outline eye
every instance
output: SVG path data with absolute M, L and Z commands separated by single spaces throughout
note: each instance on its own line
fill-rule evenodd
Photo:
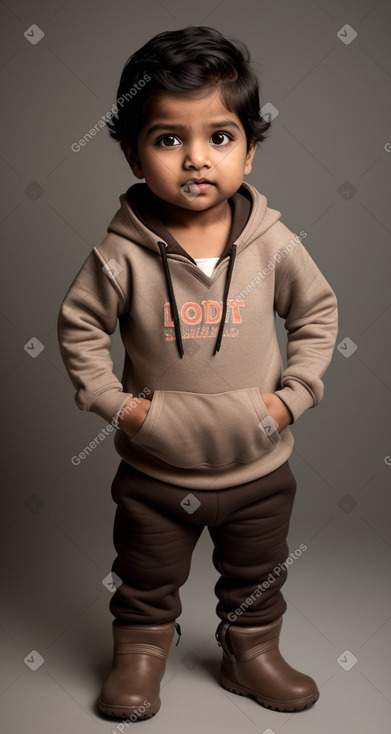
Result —
M 156 144 L 161 147 L 176 147 L 174 140 L 179 142 L 179 140 L 176 136 L 172 135 L 164 135 L 158 140 Z M 164 140 L 164 145 L 163 143 Z
M 215 144 L 219 147 L 229 144 L 233 139 L 231 135 L 227 133 L 223 132 L 217 132 L 212 135 L 212 139 Z M 223 140 L 225 138 L 228 140 Z

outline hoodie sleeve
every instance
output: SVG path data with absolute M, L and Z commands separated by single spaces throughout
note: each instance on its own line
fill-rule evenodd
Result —
M 336 295 L 312 259 L 303 245 L 299 241 L 292 256 L 283 260 L 283 267 L 276 267 L 275 306 L 278 315 L 285 319 L 285 327 L 287 331 L 287 366 L 281 377 L 281 388 L 275 392 L 283 401 L 290 411 L 295 422 L 305 410 L 318 404 L 323 397 L 324 387 L 321 379 L 331 360 L 338 331 L 338 312 Z
M 80 410 L 93 411 L 109 422 L 115 418 L 132 394 L 123 392 L 123 387 L 113 372 L 113 363 L 111 357 L 111 334 L 115 331 L 118 318 L 127 311 L 127 299 L 115 273 L 123 270 L 114 259 L 107 263 L 97 248 L 93 249 L 70 287 L 61 305 L 57 325 L 58 342 L 63 361 L 71 381 L 76 390 L 75 401 Z

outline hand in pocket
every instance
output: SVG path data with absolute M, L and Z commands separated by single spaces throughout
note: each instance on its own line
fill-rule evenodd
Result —
M 131 438 L 138 432 L 145 420 L 149 411 L 151 405 L 151 401 L 144 399 L 131 397 L 123 407 L 119 416 L 118 421 L 119 428 L 122 430 Z M 135 407 L 131 404 L 135 402 L 138 404 Z
M 261 393 L 261 397 L 266 407 L 269 414 L 278 424 L 277 430 L 280 434 L 292 421 L 292 417 L 290 411 L 282 400 L 278 396 L 273 393 Z

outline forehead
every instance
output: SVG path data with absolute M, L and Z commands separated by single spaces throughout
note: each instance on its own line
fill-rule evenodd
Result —
M 150 128 L 157 123 L 164 124 L 164 123 L 193 128 L 194 126 L 207 127 L 218 121 L 229 120 L 236 123 L 241 130 L 243 128 L 236 113 L 226 109 L 218 88 L 210 92 L 187 94 L 168 92 L 163 92 L 150 101 L 144 127 L 145 134 L 149 134 Z

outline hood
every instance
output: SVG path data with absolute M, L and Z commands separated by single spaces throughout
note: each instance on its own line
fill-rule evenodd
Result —
M 151 191 L 146 183 L 132 185 L 126 192 L 120 196 L 120 209 L 116 212 L 107 229 L 108 233 L 114 233 L 154 252 L 161 258 L 175 331 L 178 353 L 183 358 L 184 352 L 179 323 L 179 316 L 170 272 L 168 255 L 181 255 L 196 265 L 195 261 L 178 243 L 163 223 L 163 201 Z M 228 265 L 222 301 L 222 315 L 215 346 L 214 355 L 220 350 L 227 308 L 227 301 L 235 259 L 240 252 L 259 238 L 281 217 L 281 212 L 267 207 L 267 198 L 246 182 L 243 182 L 239 189 L 228 200 L 232 213 L 232 223 L 227 243 L 217 265 L 228 257 Z

